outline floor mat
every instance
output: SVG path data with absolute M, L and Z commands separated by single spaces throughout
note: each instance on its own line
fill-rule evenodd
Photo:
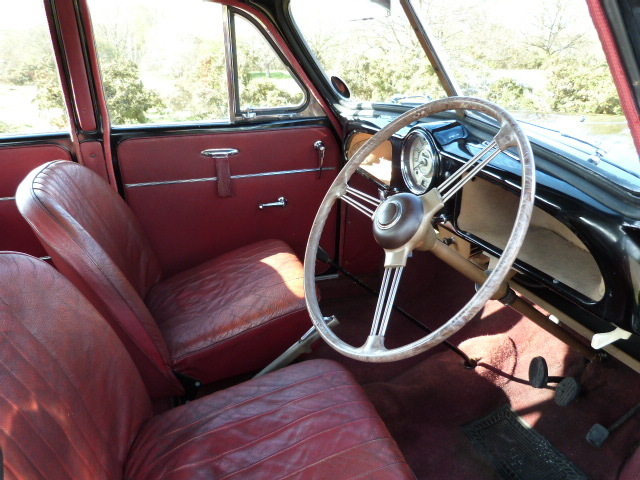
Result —
M 561 453 L 544 437 L 524 421 L 509 405 L 505 405 L 489 415 L 476 421 L 464 425 L 462 429 L 479 451 L 487 457 L 505 479 L 514 480 L 584 480 L 589 479 L 583 472 Z

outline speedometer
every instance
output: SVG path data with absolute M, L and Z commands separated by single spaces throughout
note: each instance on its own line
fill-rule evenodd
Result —
M 415 194 L 421 195 L 431 188 L 435 178 L 439 175 L 440 165 L 440 160 L 432 140 L 428 136 L 426 132 L 421 129 L 417 129 L 410 132 L 403 142 L 401 158 L 401 168 L 403 177 L 406 184 L 410 191 Z

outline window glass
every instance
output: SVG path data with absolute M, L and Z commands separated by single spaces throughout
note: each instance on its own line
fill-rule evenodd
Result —
M 229 108 L 221 5 L 200 0 L 114 0 L 107 2 L 100 0 L 89 0 L 104 89 L 112 125 L 139 124 L 154 124 L 229 120 Z
M 361 0 L 326 0 L 322 2 L 310 2 L 306 0 L 292 0 L 290 6 L 292 17 L 327 76 L 337 75 L 347 84 L 351 92 L 350 100 L 372 102 L 419 103 L 446 96 L 433 69 L 424 54 L 398 0 L 391 0 L 389 10 L 379 6 L 381 2 Z
M 536 0 L 528 2 L 515 2 L 508 0 L 489 0 L 476 5 L 464 0 L 410 0 L 420 18 L 441 48 L 440 55 L 459 85 L 459 93 L 489 99 L 509 110 L 519 120 L 557 131 L 566 138 L 576 137 L 601 149 L 603 157 L 629 169 L 640 172 L 640 164 L 598 36 L 589 14 L 586 2 L 582 0 Z
M 69 130 L 69 123 L 48 27 L 45 11 L 42 0 L 22 0 L 18 2 L 5 2 L 0 20 L 0 135 L 43 133 Z
M 238 80 L 240 104 L 240 109 L 244 111 L 255 108 L 293 108 L 302 104 L 305 96 L 302 89 L 266 38 L 262 34 L 252 23 L 237 14 L 235 20 L 236 42 L 238 65 Z

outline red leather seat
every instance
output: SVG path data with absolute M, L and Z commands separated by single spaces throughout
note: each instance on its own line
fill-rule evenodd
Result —
M 183 394 L 183 386 L 176 378 L 174 371 L 206 383 L 263 367 L 302 335 L 310 326 L 304 300 L 303 281 L 303 266 L 287 245 L 277 239 L 259 242 L 228 253 L 218 258 L 169 278 L 163 278 L 159 263 L 136 218 L 121 197 L 100 177 L 85 167 L 71 162 L 59 161 L 46 164 L 33 170 L 20 185 L 16 196 L 19 210 L 32 227 L 60 271 L 71 280 L 109 322 L 124 343 L 139 369 L 152 398 Z
M 392 438 L 362 391 L 347 371 L 332 361 L 304 362 L 217 393 L 153 417 L 150 399 L 139 374 L 121 342 L 100 315 L 72 284 L 48 264 L 23 254 L 0 253 L 0 445 L 6 478 L 48 479 L 242 479 L 293 479 L 414 478 Z

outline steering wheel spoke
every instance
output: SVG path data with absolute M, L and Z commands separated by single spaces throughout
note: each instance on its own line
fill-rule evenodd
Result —
M 498 145 L 496 138 L 490 142 L 478 153 L 465 163 L 452 175 L 443 182 L 437 189 L 445 202 L 451 198 L 469 181 L 497 156 L 502 151 Z
M 380 205 L 381 201 L 376 198 L 350 186 L 347 184 L 344 193 L 339 197 L 344 201 L 362 213 L 373 219 L 376 208 Z
M 385 337 L 398 288 L 404 267 L 400 267 L 387 267 L 385 268 L 381 287 L 379 293 L 370 336 L 374 336 Z

